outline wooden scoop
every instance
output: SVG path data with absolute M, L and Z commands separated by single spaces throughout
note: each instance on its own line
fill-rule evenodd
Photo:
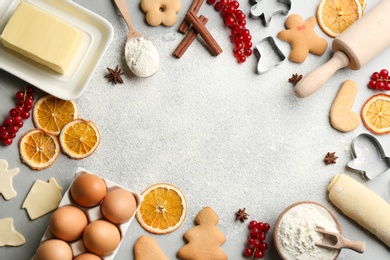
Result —
M 159 66 L 159 59 L 158 52 L 154 45 L 144 36 L 140 33 L 135 30 L 132 24 L 126 1 L 127 0 L 114 0 L 129 29 L 129 32 L 125 48 L 125 54 L 126 62 L 130 69 L 136 76 L 141 77 L 148 77 L 154 74 L 157 70 Z
M 349 240 L 344 237 L 339 233 L 328 231 L 322 228 L 318 227 L 317 227 L 316 231 L 322 234 L 323 238 L 322 242 L 314 244 L 317 246 L 338 250 L 344 248 L 350 249 L 355 251 L 359 253 L 363 253 L 365 249 L 365 242 L 357 241 L 353 241 Z
M 309 96 L 316 91 L 339 69 L 347 67 L 353 70 L 358 70 L 379 54 L 390 45 L 390 34 L 387 33 L 390 22 L 390 0 L 383 0 L 366 13 L 342 33 L 335 38 L 332 44 L 332 48 L 335 53 L 329 61 L 320 67 L 314 70 L 301 79 L 294 88 L 294 92 L 297 97 L 302 98 Z

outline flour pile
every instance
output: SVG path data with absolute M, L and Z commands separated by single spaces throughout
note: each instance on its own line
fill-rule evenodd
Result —
M 152 43 L 152 42 L 141 36 L 142 37 L 137 37 L 129 40 L 126 44 L 125 51 L 125 56 L 127 65 L 134 74 L 139 77 L 147 77 L 151 76 L 156 73 L 159 67 L 159 56 L 158 52 L 156 48 Z

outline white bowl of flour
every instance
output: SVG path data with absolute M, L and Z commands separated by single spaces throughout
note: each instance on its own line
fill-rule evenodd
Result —
M 276 223 L 274 233 L 274 242 L 277 250 L 282 259 L 287 260 L 310 260 L 314 259 L 319 260 L 334 260 L 339 256 L 340 250 L 334 250 L 316 246 L 315 244 L 321 242 L 324 236 L 316 231 L 316 227 L 321 227 L 329 231 L 337 232 L 342 234 L 342 229 L 340 224 L 335 215 L 327 208 L 319 203 L 308 201 L 303 201 L 301 202 L 295 203 L 286 208 L 280 215 Z

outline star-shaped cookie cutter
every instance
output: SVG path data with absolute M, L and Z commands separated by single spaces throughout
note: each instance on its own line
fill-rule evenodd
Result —
M 355 138 L 352 142 L 351 147 L 351 154 L 353 159 L 346 164 L 347 168 L 362 174 L 363 179 L 374 179 L 385 172 L 390 168 L 390 158 L 386 156 L 382 146 L 378 140 L 373 136 L 367 133 L 362 133 Z M 363 148 L 359 150 L 359 145 L 358 143 L 363 137 L 372 145 L 371 149 L 366 144 Z M 358 152 L 361 152 L 360 156 L 358 156 Z
M 268 27 L 270 23 L 273 16 L 280 15 L 284 15 L 286 16 L 289 12 L 291 8 L 291 0 L 274 0 L 270 1 L 266 0 L 250 0 L 250 4 L 252 5 L 250 13 L 250 17 L 254 19 L 261 19 L 264 26 Z

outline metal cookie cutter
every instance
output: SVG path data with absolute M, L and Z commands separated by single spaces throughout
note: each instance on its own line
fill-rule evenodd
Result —
M 270 36 L 261 40 L 255 47 L 255 53 L 257 57 L 258 55 L 259 61 L 257 65 L 257 73 L 259 74 L 263 74 L 284 61 L 286 57 L 278 47 L 275 42 L 275 41 L 272 36 Z
M 287 15 L 291 8 L 291 0 L 270 0 L 272 1 L 266 0 L 250 0 L 250 4 L 252 5 L 250 13 L 250 17 L 254 19 L 262 19 L 263 25 L 265 26 L 269 26 L 272 17 L 278 15 Z
M 364 133 L 357 136 L 352 142 L 351 147 L 351 151 L 353 159 L 347 163 L 347 167 L 357 172 L 361 173 L 364 179 L 374 179 L 389 169 L 390 169 L 390 158 L 386 156 L 384 151 L 379 141 L 373 136 L 366 133 Z

